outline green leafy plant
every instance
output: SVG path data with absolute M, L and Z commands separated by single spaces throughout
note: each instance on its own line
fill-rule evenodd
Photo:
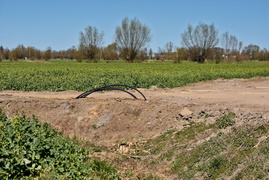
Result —
M 97 160 L 91 160 L 86 157 L 89 153 L 87 148 L 80 147 L 75 139 L 71 139 L 64 137 L 62 133 L 53 128 L 47 123 L 41 124 L 36 117 L 31 118 L 26 118 L 24 113 L 20 116 L 18 115 L 14 116 L 12 120 L 8 119 L 1 108 L 0 110 L 0 175 L 0 179 L 18 179 L 27 177 L 31 179 L 35 177 L 50 177 L 53 179 L 62 178 L 81 179 L 94 176 L 107 179 L 111 178 L 116 179 L 120 176 L 116 172 L 115 168 L 109 163 Z
M 236 123 L 235 122 L 233 119 L 235 118 L 235 113 L 231 112 L 228 112 L 230 113 L 224 115 L 216 120 L 216 123 L 220 129 L 225 129 L 227 127 L 232 126 Z

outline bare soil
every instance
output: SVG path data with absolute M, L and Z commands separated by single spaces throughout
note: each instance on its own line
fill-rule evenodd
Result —
M 147 97 L 147 101 L 143 100 L 142 96 L 135 91 L 131 90 L 139 99 L 136 100 L 126 93 L 120 91 L 98 92 L 94 93 L 83 99 L 75 99 L 81 92 L 74 91 L 54 92 L 37 92 L 3 91 L 0 92 L 0 106 L 10 118 L 15 115 L 17 109 L 19 113 L 24 110 L 28 116 L 35 114 L 41 122 L 47 122 L 67 135 L 72 136 L 76 136 L 99 145 L 112 146 L 119 142 L 133 140 L 141 140 L 155 137 L 165 132 L 169 129 L 182 129 L 188 119 L 183 117 L 180 113 L 185 107 L 194 114 L 198 114 L 205 111 L 212 112 L 227 108 L 234 112 L 242 112 L 245 114 L 253 114 L 257 113 L 261 114 L 263 118 L 268 119 L 269 115 L 269 77 L 263 78 L 241 79 L 224 80 L 220 79 L 208 82 L 202 82 L 172 89 L 160 89 L 156 87 L 152 87 L 149 89 L 138 89 Z M 215 120 L 207 118 L 208 123 Z

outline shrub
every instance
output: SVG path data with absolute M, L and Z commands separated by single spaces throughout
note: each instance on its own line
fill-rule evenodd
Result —
M 19 179 L 29 177 L 26 179 L 32 179 L 35 177 L 42 177 L 55 179 L 60 178 L 82 179 L 85 177 L 91 176 L 101 177 L 105 179 L 109 177 L 118 178 L 114 168 L 106 162 L 87 160 L 86 155 L 90 154 L 89 153 L 88 149 L 78 146 L 76 141 L 63 136 L 62 133 L 54 129 L 47 123 L 41 124 L 33 115 L 33 119 L 26 118 L 24 112 L 21 116 L 17 115 L 13 117 L 12 121 L 8 119 L 0 108 L 0 179 Z

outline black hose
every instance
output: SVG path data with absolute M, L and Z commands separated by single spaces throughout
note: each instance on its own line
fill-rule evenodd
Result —
M 107 90 L 119 90 L 125 92 L 129 94 L 136 99 L 137 99 L 137 97 L 131 93 L 123 89 L 116 87 L 113 86 L 122 86 L 130 88 L 135 90 L 140 93 L 143 97 L 145 101 L 147 100 L 145 96 L 137 89 L 131 86 L 118 84 L 112 84 L 114 85 L 110 85 L 102 87 L 92 89 L 83 93 L 76 97 L 76 99 L 83 98 L 84 98 L 89 95 L 93 93 L 94 92 L 102 91 Z

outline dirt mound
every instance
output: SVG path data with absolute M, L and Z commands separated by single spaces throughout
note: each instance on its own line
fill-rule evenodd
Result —
M 241 114 L 237 119 L 239 124 L 248 121 L 258 122 L 261 119 L 268 119 L 269 115 L 269 78 L 254 78 L 249 80 L 241 79 L 226 80 L 220 79 L 214 81 L 197 83 L 182 87 L 171 89 L 159 89 L 155 87 L 148 89 L 138 89 L 147 97 L 148 101 L 144 101 L 142 97 L 135 91 L 130 91 L 141 99 L 136 100 L 126 93 L 117 91 L 102 92 L 94 93 L 84 99 L 75 99 L 81 92 L 72 91 L 58 92 L 30 92 L 4 91 L 0 92 L 0 106 L 11 119 L 18 109 L 18 113 L 23 109 L 29 117 L 34 113 L 42 122 L 46 121 L 65 133 L 70 136 L 77 136 L 100 145 L 113 146 L 118 142 L 127 141 L 131 140 L 136 141 L 155 137 L 160 135 L 170 129 L 181 129 L 191 121 L 204 121 L 210 124 L 214 122 L 216 117 L 227 110 Z M 197 117 L 204 113 L 209 117 L 205 118 Z M 187 115 L 182 113 L 185 109 L 189 114 Z

